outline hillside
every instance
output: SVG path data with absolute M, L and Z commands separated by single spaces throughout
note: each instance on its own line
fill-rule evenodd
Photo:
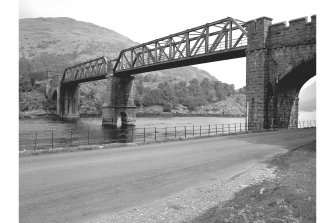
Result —
M 44 81 L 40 78 L 36 79 L 30 73 L 49 70 L 61 74 L 66 67 L 97 57 L 104 56 L 108 57 L 112 59 L 116 58 L 121 50 L 139 44 L 112 30 L 89 23 L 61 17 L 63 18 L 41 18 L 19 19 L 19 55 L 20 91 L 20 110 L 27 112 L 36 109 L 42 111 L 54 106 L 49 106 L 43 94 L 43 89 L 44 85 L 33 86 L 36 81 Z M 159 104 L 169 110 L 180 103 L 187 103 L 182 105 L 191 109 L 211 103 L 215 103 L 226 98 L 235 93 L 234 86 L 220 82 L 214 77 L 207 72 L 191 66 L 140 74 L 136 75 L 136 85 L 139 85 L 136 90 L 136 103 L 140 106 L 151 106 L 154 101 L 150 99 L 150 95 L 154 95 L 160 85 L 165 86 L 169 85 L 168 89 L 179 85 L 183 87 L 184 91 L 173 97 L 174 101 L 162 100 L 156 98 L 159 102 L 164 101 L 164 104 Z M 106 80 L 92 82 L 81 85 L 81 105 L 80 112 L 83 114 L 97 114 L 101 113 L 101 107 L 104 101 L 105 95 Z M 211 92 L 205 88 L 210 86 L 215 87 Z M 181 100 L 187 98 L 189 101 Z M 163 93 L 159 94 L 164 97 Z
M 19 20 L 19 45 L 20 65 L 19 70 L 20 74 L 48 70 L 52 70 L 61 74 L 66 67 L 97 57 L 104 56 L 114 59 L 118 56 L 121 50 L 139 44 L 112 30 L 90 23 L 78 21 L 70 18 L 32 18 Z M 173 75 L 175 79 L 182 81 L 189 81 L 194 78 L 202 79 L 207 78 L 216 82 L 218 80 L 207 72 L 194 67 L 184 67 L 175 69 L 153 72 L 161 76 L 169 76 Z M 144 77 L 146 74 L 142 74 Z

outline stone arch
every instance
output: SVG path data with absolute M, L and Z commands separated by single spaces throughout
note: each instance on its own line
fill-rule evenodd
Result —
M 278 80 L 274 84 L 274 88 L 275 90 L 273 95 L 269 95 L 268 112 L 268 119 L 270 127 L 284 127 L 293 128 L 297 126 L 298 122 L 298 112 L 299 98 L 298 98 L 300 90 L 305 83 L 310 79 L 316 75 L 316 58 L 314 53 L 314 56 L 303 59 L 297 62 L 294 67 L 284 74 L 276 78 Z
M 282 86 L 285 85 L 292 87 L 292 84 L 300 90 L 301 88 L 308 80 L 316 75 L 316 54 L 313 54 L 313 55 L 299 60 L 294 64 L 290 66 L 292 68 L 290 69 L 289 69 L 278 77 L 278 86 L 280 86 L 279 84 L 280 82 Z

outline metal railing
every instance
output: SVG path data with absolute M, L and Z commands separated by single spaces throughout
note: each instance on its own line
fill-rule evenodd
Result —
M 114 66 L 114 74 L 131 74 L 140 73 L 145 70 L 145 72 L 159 70 L 163 67 L 166 69 L 181 66 L 176 62 L 181 61 L 191 63 L 196 60 L 198 64 L 200 59 L 203 61 L 205 57 L 210 57 L 214 54 L 237 50 L 241 50 L 242 45 L 246 48 L 247 44 L 247 33 L 244 27 L 245 22 L 227 16 L 227 18 L 172 34 L 164 37 L 122 50 L 119 55 Z
M 54 131 L 32 132 L 20 133 L 19 140 L 20 138 L 19 150 L 31 150 L 52 149 L 62 147 L 72 147 L 86 145 L 103 145 L 113 143 L 123 143 L 132 142 L 138 144 L 145 143 L 158 142 L 206 137 L 211 136 L 228 135 L 269 130 L 264 128 L 264 122 L 255 122 L 247 128 L 246 123 L 215 124 L 207 125 L 178 126 L 170 127 L 154 127 L 134 128 L 130 127 L 111 130 L 96 131 L 88 130 L 85 132 L 71 132 L 63 133 Z M 310 121 L 299 121 L 293 128 L 291 125 L 290 129 L 299 129 L 316 127 L 316 120 Z M 283 128 L 277 127 L 271 129 L 281 129 Z

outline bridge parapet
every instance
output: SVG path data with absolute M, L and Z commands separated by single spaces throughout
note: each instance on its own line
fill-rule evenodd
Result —
M 311 22 L 307 22 L 307 17 L 300 18 L 289 21 L 289 25 L 285 22 L 277 23 L 269 26 L 269 37 L 267 41 L 267 47 L 270 48 L 288 47 L 290 46 L 310 44 L 316 44 L 316 14 L 311 17 Z

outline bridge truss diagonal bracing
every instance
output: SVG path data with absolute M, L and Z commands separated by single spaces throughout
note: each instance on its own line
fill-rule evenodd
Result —
M 218 54 L 231 51 L 245 50 L 247 45 L 247 33 L 243 27 L 244 22 L 229 17 L 224 19 L 187 30 L 155 40 L 133 47 L 121 51 L 114 68 L 114 74 L 133 74 L 161 69 L 166 69 L 175 67 L 207 62 L 215 61 L 220 59 L 205 59 Z M 232 58 L 237 57 L 241 57 L 242 55 L 237 56 L 232 56 Z
M 101 57 L 81 63 L 65 69 L 62 80 L 62 83 L 73 83 L 78 82 L 76 83 L 91 81 L 95 80 L 104 79 L 107 74 L 111 72 L 112 72 L 114 64 L 115 64 L 115 60 L 112 60 L 106 57 Z

